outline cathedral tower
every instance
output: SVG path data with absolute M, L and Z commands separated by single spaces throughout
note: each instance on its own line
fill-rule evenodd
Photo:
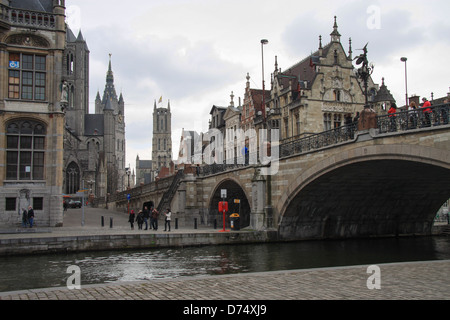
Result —
M 172 149 L 171 126 L 171 119 L 170 100 L 167 108 L 158 108 L 155 100 L 153 115 L 153 129 L 152 152 L 152 180 L 156 180 L 155 179 L 161 171 L 162 167 L 169 168 L 170 164 L 172 161 Z

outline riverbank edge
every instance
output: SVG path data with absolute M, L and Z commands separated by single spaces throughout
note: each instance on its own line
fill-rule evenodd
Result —
M 8 238 L 4 239 L 0 239 L 0 256 L 30 255 L 36 254 L 70 253 L 96 251 L 159 248 L 223 245 L 245 244 L 258 243 L 264 243 L 278 241 L 278 232 L 275 230 L 266 230 L 264 231 L 251 231 L 213 232 L 179 233 L 127 234 L 76 235 L 69 235 L 65 236 L 61 235 L 47 235 L 40 237 Z
M 145 249 L 158 248 L 172 248 L 217 245 L 229 245 L 280 242 L 278 231 L 274 229 L 269 229 L 262 231 L 248 230 L 223 232 L 206 230 L 193 232 L 153 233 L 149 234 L 143 233 L 133 234 L 127 233 L 95 234 L 79 235 L 75 234 L 61 235 L 55 235 L 47 234 L 40 236 L 35 235 L 31 237 L 26 236 L 18 238 L 13 237 L 9 238 L 7 237 L 0 239 L 0 257 L 25 255 L 44 254 L 72 253 L 96 251 L 123 250 Z M 434 226 L 431 236 L 439 236 L 442 232 L 442 226 Z

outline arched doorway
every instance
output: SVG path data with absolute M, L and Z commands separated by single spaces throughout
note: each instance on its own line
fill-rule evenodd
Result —
M 228 203 L 229 211 L 226 215 L 226 228 L 230 227 L 230 215 L 237 212 L 240 216 L 240 229 L 250 226 L 250 216 L 251 210 L 249 202 L 244 190 L 238 183 L 233 180 L 223 180 L 217 187 L 210 201 L 208 222 L 212 224 L 216 219 L 218 227 L 223 227 L 223 213 L 219 212 L 218 207 L 219 202 L 223 201 L 221 197 L 221 190 L 227 190 L 227 198 L 224 200 Z

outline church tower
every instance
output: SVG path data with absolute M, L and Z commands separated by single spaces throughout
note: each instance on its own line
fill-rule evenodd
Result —
M 169 168 L 172 161 L 172 149 L 171 126 L 171 117 L 170 100 L 167 108 L 158 108 L 155 100 L 153 115 L 153 129 L 152 152 L 152 180 L 154 181 L 160 172 L 162 167 Z
M 67 25 L 66 40 L 66 48 L 64 53 L 63 70 L 63 75 L 67 89 L 67 93 L 66 121 L 66 125 L 77 135 L 84 135 L 84 115 L 89 113 L 89 50 L 87 44 L 80 30 L 76 38 L 72 31 Z

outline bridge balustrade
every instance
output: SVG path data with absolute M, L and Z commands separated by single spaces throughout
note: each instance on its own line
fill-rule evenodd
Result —
M 295 137 L 291 138 L 281 141 L 280 146 L 280 156 L 285 157 L 294 155 L 325 147 L 352 140 L 356 137 L 354 133 L 357 131 L 357 123 L 351 123 L 351 124 L 343 126 L 316 134 L 313 134 L 303 138 Z
M 377 116 L 377 122 L 379 133 L 384 133 L 404 131 L 441 126 L 449 124 L 449 115 L 450 103 L 429 107 L 429 111 L 422 108 L 418 108 L 413 110 L 404 111 L 386 115 Z

